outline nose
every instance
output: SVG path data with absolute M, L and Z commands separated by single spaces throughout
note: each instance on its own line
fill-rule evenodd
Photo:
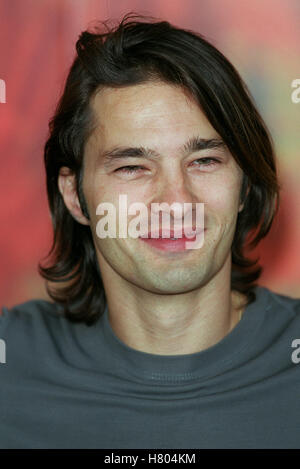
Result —
M 189 181 L 187 176 L 180 170 L 169 170 L 161 177 L 156 187 L 156 193 L 152 201 L 152 210 L 154 213 L 161 212 L 166 212 L 170 213 L 170 216 L 180 220 L 189 213 L 194 214 L 197 200 L 192 188 L 191 182 Z M 175 211 L 169 212 L 169 207 L 173 204 L 175 204 Z

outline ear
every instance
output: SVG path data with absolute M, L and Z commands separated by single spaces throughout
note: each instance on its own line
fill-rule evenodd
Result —
M 88 219 L 84 216 L 82 211 L 80 205 L 77 193 L 76 184 L 76 178 L 74 173 L 67 167 L 61 167 L 59 173 L 58 180 L 58 184 L 59 190 L 64 200 L 65 205 L 75 220 L 82 224 L 86 225 L 90 224 Z
M 244 208 L 245 201 L 249 193 L 250 189 L 250 185 L 248 185 L 244 199 L 244 201 L 239 205 L 239 209 L 238 212 L 241 212 Z

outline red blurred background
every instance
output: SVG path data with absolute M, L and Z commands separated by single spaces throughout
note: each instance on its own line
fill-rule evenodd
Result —
M 75 43 L 80 33 L 98 20 L 120 20 L 123 15 L 130 11 L 163 19 L 182 27 L 195 30 L 203 34 L 225 54 L 238 70 L 250 88 L 259 109 L 271 131 L 276 146 L 281 186 L 281 208 L 270 233 L 251 256 L 259 256 L 264 269 L 260 283 L 276 291 L 300 298 L 300 175 L 299 140 L 300 105 L 291 101 L 291 81 L 300 77 L 299 46 L 300 2 L 296 0 L 159 0 L 1 0 L 0 5 L 0 79 L 5 81 L 6 89 L 5 102 L 0 102 L 0 152 L 1 158 L 0 191 L 1 216 L 0 249 L 1 258 L 0 287 L 1 304 L 8 306 L 36 297 L 47 298 L 44 282 L 38 275 L 37 264 L 46 254 L 50 246 L 52 233 L 46 194 L 43 161 L 43 146 L 48 133 L 48 122 L 53 113 L 75 52 Z

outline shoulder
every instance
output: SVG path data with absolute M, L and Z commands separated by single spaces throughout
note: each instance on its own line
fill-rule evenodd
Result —
M 250 293 L 247 300 L 247 295 L 239 293 L 239 296 L 236 296 L 237 300 L 237 304 L 245 306 L 254 313 L 255 311 L 259 313 L 263 311 L 270 312 L 274 315 L 276 314 L 280 317 L 300 319 L 300 298 L 292 297 L 286 294 L 279 293 L 267 287 L 260 285 L 256 285 Z
M 247 316 L 260 323 L 263 328 L 271 329 L 276 331 L 289 329 L 290 330 L 300 329 L 300 298 L 291 297 L 291 296 L 277 292 L 267 287 L 260 285 L 256 285 L 249 296 L 250 300 L 246 305 Z
M 258 293 L 258 299 L 257 304 L 251 312 L 254 312 L 254 316 L 259 322 L 263 336 L 268 336 L 273 344 L 281 342 L 283 344 L 284 350 L 288 350 L 289 346 L 293 343 L 295 339 L 299 341 L 300 321 L 300 298 L 295 298 L 285 294 L 279 293 L 265 287 L 260 287 Z
M 47 300 L 39 299 L 33 299 L 13 306 L 8 308 L 4 305 L 0 314 L 0 318 L 4 319 L 15 319 L 20 317 L 25 319 L 33 319 L 37 317 L 45 316 L 49 316 L 58 318 L 63 315 L 62 307 L 57 303 L 51 302 Z
M 7 362 L 15 365 L 12 367 L 5 367 L 7 372 L 21 375 L 35 369 L 40 369 L 42 363 L 44 367 L 51 362 L 55 367 L 65 349 L 72 346 L 74 333 L 80 337 L 81 327 L 73 324 L 65 317 L 61 304 L 39 299 L 34 299 L 14 306 L 10 308 L 2 307 L 2 313 L 0 317 L 0 337 L 5 344 Z
M 15 337 L 16 337 L 19 329 L 31 331 L 31 333 L 35 330 L 41 330 L 46 328 L 58 326 L 61 321 L 66 321 L 64 316 L 62 307 L 59 304 L 45 300 L 39 299 L 33 299 L 20 304 L 15 305 L 9 308 L 3 305 L 0 315 L 0 337 L 13 331 Z
M 264 287 L 260 287 L 262 292 L 265 296 L 267 300 L 266 304 L 268 309 L 272 309 L 285 314 L 291 317 L 300 319 L 300 298 L 296 298 L 285 294 L 278 293 L 268 288 Z

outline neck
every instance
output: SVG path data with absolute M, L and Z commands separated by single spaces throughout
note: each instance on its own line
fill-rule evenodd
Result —
M 134 349 L 151 354 L 168 355 L 189 354 L 198 352 L 212 346 L 218 342 L 234 328 L 239 321 L 241 307 L 245 302 L 245 296 L 230 290 L 230 269 L 225 264 L 224 271 L 219 273 L 213 281 L 195 290 L 178 294 L 157 294 L 138 287 L 119 276 L 109 267 L 101 270 L 108 305 L 109 319 L 112 329 L 122 342 Z

